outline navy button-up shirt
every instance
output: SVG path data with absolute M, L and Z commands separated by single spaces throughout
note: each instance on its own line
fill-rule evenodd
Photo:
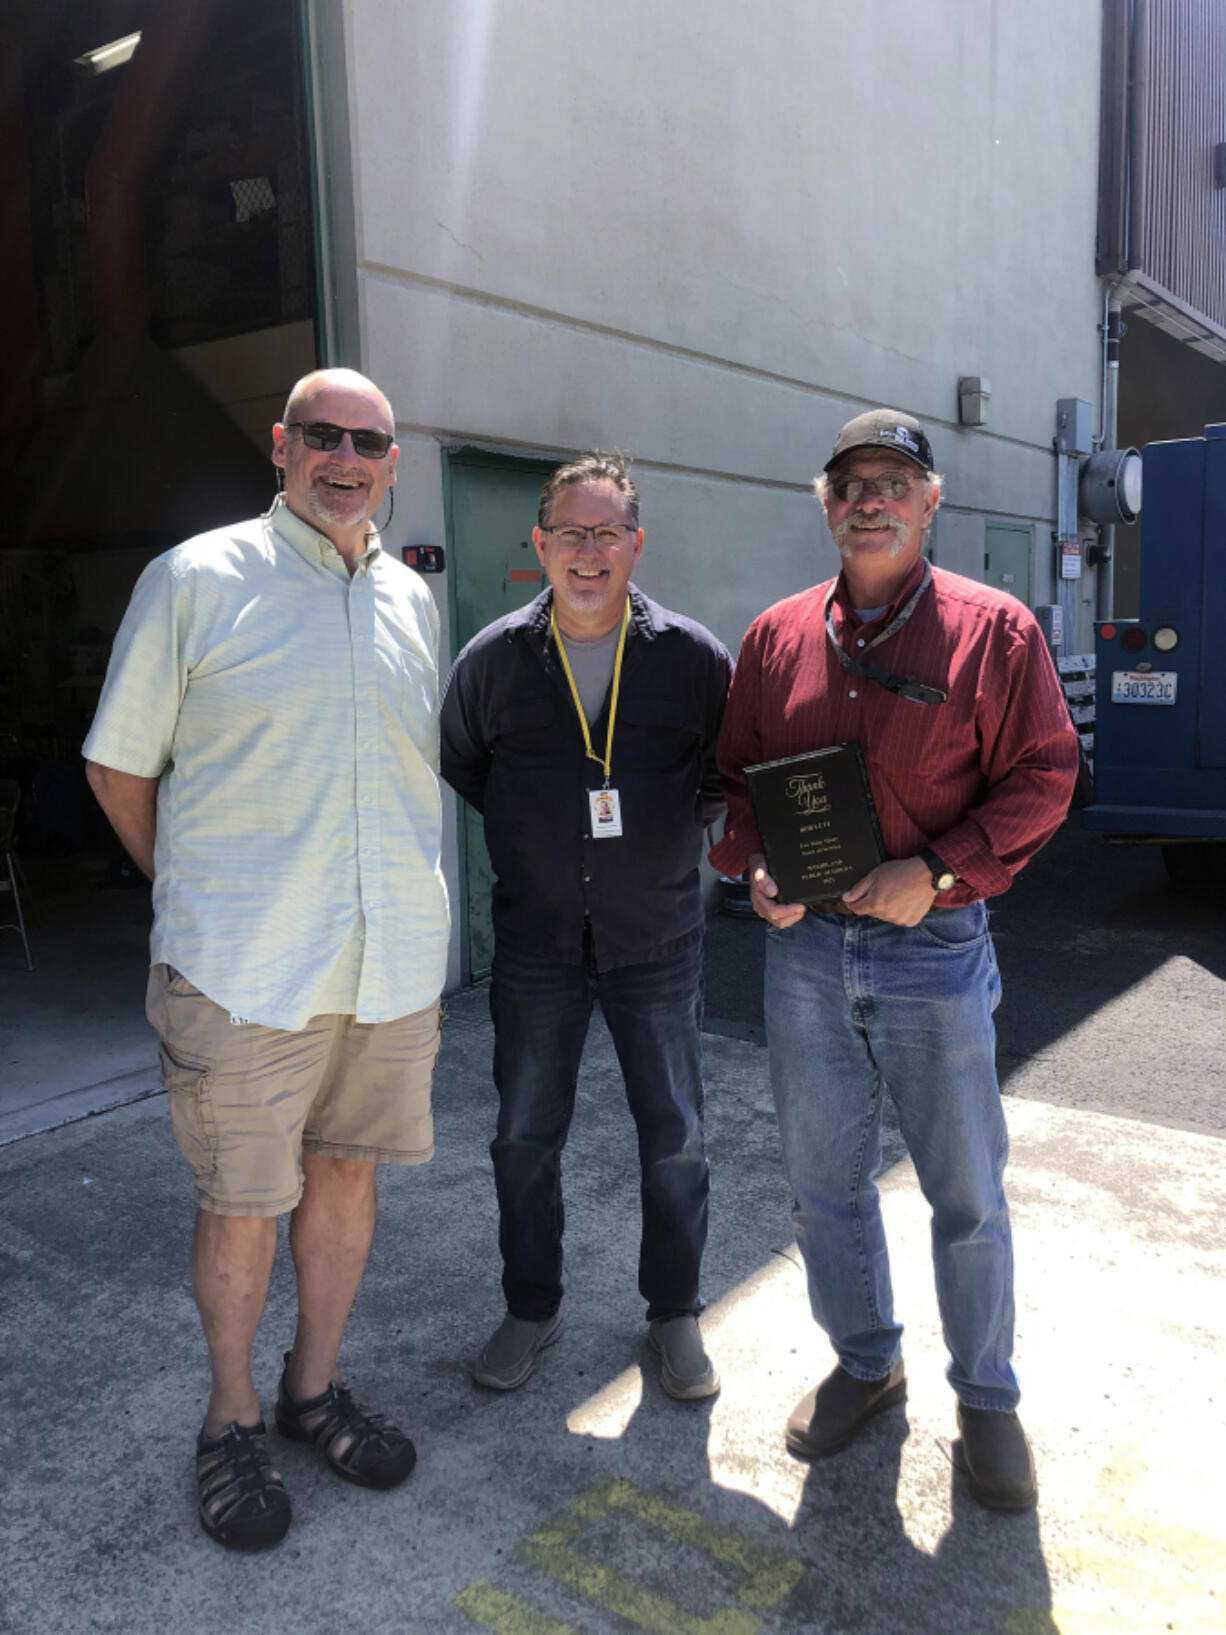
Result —
M 602 768 L 587 758 L 575 706 L 550 633 L 551 590 L 484 629 L 460 652 L 446 686 L 441 717 L 441 768 L 444 779 L 484 816 L 486 841 L 496 878 L 492 906 L 496 938 L 519 951 L 565 963 L 582 962 L 584 923 L 588 921 L 598 970 L 663 959 L 701 937 L 704 916 L 699 873 L 706 826 L 722 815 L 724 802 L 714 754 L 732 667 L 728 652 L 706 628 L 658 606 L 631 585 L 631 613 L 613 741 L 611 783 L 621 799 L 622 836 L 592 839 L 588 793 L 603 784 Z M 604 750 L 608 700 L 591 728 L 592 743 Z

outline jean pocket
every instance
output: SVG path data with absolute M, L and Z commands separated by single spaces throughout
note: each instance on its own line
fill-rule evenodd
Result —
M 158 1050 L 161 1079 L 167 1094 L 174 1134 L 182 1154 L 197 1177 L 209 1176 L 215 1170 L 217 1151 L 217 1135 L 211 1100 L 212 1065 L 180 1056 L 161 1043 Z
M 986 941 L 988 937 L 986 915 L 981 904 L 974 904 L 961 908 L 937 910 L 929 913 L 916 928 L 930 946 L 951 952 L 964 952 L 972 949 Z

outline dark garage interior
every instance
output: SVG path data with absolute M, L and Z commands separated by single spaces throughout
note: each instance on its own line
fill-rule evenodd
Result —
M 8 0 L 0 6 L 1 112 L 8 184 L 0 198 L 8 333 L 0 447 L 9 499 L 0 516 L 0 807 L 16 805 L 14 874 L 0 857 L 0 926 L 24 912 L 34 976 L 19 928 L 0 932 L 0 1003 L 21 993 L 20 1021 L 46 985 L 96 970 L 131 944 L 142 968 L 148 897 L 113 840 L 84 783 L 80 753 L 116 630 L 136 577 L 151 558 L 183 538 L 267 507 L 274 491 L 268 436 L 292 381 L 316 363 L 314 226 L 300 8 L 296 0 L 195 0 L 187 6 L 108 0 L 86 6 L 64 0 Z

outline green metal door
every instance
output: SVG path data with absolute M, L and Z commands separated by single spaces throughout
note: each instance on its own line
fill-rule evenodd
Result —
M 1031 564 L 1033 532 L 1027 525 L 990 522 L 985 525 L 984 582 L 1012 594 L 1029 606 L 1031 602 Z
M 531 539 L 543 479 L 554 468 L 551 463 L 513 459 L 475 450 L 444 451 L 444 485 L 451 578 L 451 636 L 455 653 L 488 623 L 530 602 L 546 584 Z M 493 879 L 480 815 L 460 801 L 459 834 L 461 885 L 461 958 L 464 977 L 473 981 L 489 973 L 492 961 L 493 941 L 490 907 Z

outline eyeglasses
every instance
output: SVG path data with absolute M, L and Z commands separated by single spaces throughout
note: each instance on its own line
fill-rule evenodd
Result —
M 394 440 L 393 435 L 373 429 L 343 427 L 327 422 L 286 422 L 286 429 L 301 429 L 305 446 L 314 450 L 329 452 L 338 448 L 346 435 L 350 437 L 355 454 L 362 458 L 380 459 L 386 456 Z
M 579 548 L 584 544 L 587 534 L 591 534 L 595 545 L 610 548 L 620 545 L 628 535 L 638 531 L 634 524 L 616 524 L 606 523 L 590 527 L 582 527 L 572 524 L 543 526 L 540 531 L 554 536 L 555 540 L 564 547 Z
M 918 479 L 908 474 L 896 473 L 887 473 L 876 477 L 845 476 L 834 479 L 830 485 L 830 490 L 839 501 L 854 503 L 865 493 L 893 500 L 899 500 L 907 494 L 912 483 Z

